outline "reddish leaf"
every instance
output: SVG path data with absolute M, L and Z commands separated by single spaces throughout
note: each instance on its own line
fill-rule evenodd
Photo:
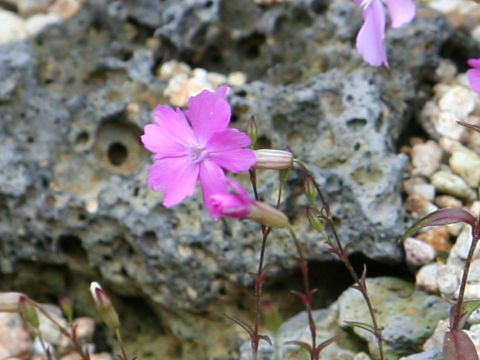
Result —
M 307 343 L 300 341 L 288 341 L 284 343 L 287 344 L 293 344 L 298 346 L 306 350 L 310 354 L 312 354 L 313 350 L 311 346 Z
M 316 358 L 319 358 L 319 355 L 322 350 L 332 343 L 338 340 L 339 338 L 339 336 L 334 336 L 336 337 L 333 337 L 324 341 L 316 347 L 315 352 Z
M 435 226 L 444 225 L 462 222 L 466 223 L 472 226 L 472 228 L 475 227 L 475 218 L 467 211 L 461 208 L 444 208 L 433 212 L 427 215 L 418 221 L 412 226 L 408 229 L 406 233 L 402 236 L 401 241 L 402 241 L 411 235 L 411 234 L 420 229 L 427 226 Z
M 464 331 L 460 330 L 456 330 L 454 331 L 450 331 L 445 334 L 443 348 L 443 352 L 444 360 L 478 360 L 478 358 L 475 347 L 472 341 L 468 335 Z

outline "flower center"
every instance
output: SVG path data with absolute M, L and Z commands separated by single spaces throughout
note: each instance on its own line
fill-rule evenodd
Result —
M 204 160 L 208 155 L 208 150 L 205 149 L 205 146 L 201 145 L 194 145 L 196 146 L 192 146 L 190 150 L 191 150 L 190 154 L 192 162 L 194 163 L 198 163 Z

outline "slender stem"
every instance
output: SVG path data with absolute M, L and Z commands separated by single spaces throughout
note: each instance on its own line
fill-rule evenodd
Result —
M 341 242 L 333 221 L 333 216 L 331 212 L 329 204 L 320 187 L 304 162 L 294 158 L 294 162 L 297 164 L 310 176 L 322 203 L 322 209 L 320 209 L 315 204 L 315 210 L 320 213 L 323 220 L 327 222 L 333 234 L 335 240 L 335 244 L 329 241 L 329 243 L 335 254 L 339 257 L 346 267 L 362 295 L 369 311 L 372 323 L 374 334 L 377 340 L 380 360 L 384 360 L 383 347 L 383 341 L 382 330 L 378 324 L 365 282 L 359 277 L 349 260 L 347 251 Z
M 310 355 L 312 360 L 318 360 L 318 355 L 316 349 L 316 335 L 317 331 L 315 322 L 313 317 L 312 308 L 312 291 L 311 293 L 308 277 L 308 263 L 306 259 L 295 232 L 292 226 L 289 226 L 288 229 L 290 234 L 294 241 L 296 249 L 300 258 L 300 265 L 302 273 L 304 286 L 304 296 L 306 296 L 304 303 L 307 311 L 310 333 L 311 333 L 312 351 Z
M 451 325 L 451 330 L 459 330 L 461 320 L 463 313 L 462 309 L 463 305 L 465 292 L 468 278 L 468 275 L 471 264 L 475 250 L 477 244 L 479 239 L 479 233 L 477 229 L 478 223 L 476 226 L 472 228 L 472 241 L 467 257 L 465 261 L 464 270 L 462 276 L 461 283 L 457 300 L 453 322 Z

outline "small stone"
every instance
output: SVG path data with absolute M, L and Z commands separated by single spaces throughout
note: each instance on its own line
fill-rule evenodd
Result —
M 411 158 L 412 156 L 413 174 L 418 175 L 429 177 L 435 173 L 438 169 L 441 161 L 442 155 L 442 150 L 440 146 L 435 142 L 430 140 L 423 144 L 417 144 L 413 146 L 412 151 Z
M 423 216 L 438 209 L 433 203 L 432 203 L 420 195 L 416 194 L 408 196 L 405 202 L 405 208 L 409 211 L 419 216 Z
M 18 0 L 17 3 L 17 7 L 19 14 L 23 17 L 28 17 L 35 14 L 42 13 L 46 12 L 50 4 L 50 0 Z
M 449 326 L 450 326 L 448 318 L 444 320 L 440 320 L 437 325 L 432 336 L 424 343 L 423 348 L 424 351 L 429 351 L 437 349 L 442 349 L 443 347 L 443 342 L 444 336 L 447 331 L 449 331 Z
M 51 25 L 59 23 L 63 20 L 58 14 L 54 13 L 49 13 L 47 14 L 37 14 L 32 16 L 25 21 L 25 25 L 27 30 L 29 34 L 34 35 L 41 33 L 44 29 Z
M 452 248 L 450 252 L 447 264 L 450 264 L 462 267 L 464 266 L 465 258 L 466 260 L 471 244 L 472 240 L 472 236 L 470 226 L 464 225 L 463 229 L 458 236 L 455 243 Z M 479 258 L 480 252 L 480 247 L 477 246 L 473 255 L 473 259 Z
M 437 280 L 437 271 L 440 264 L 438 263 L 432 263 L 422 266 L 416 275 L 416 287 L 424 290 L 429 293 L 439 293 L 439 290 Z
M 168 79 L 176 75 L 185 74 L 189 74 L 191 70 L 191 68 L 186 64 L 172 60 L 164 63 L 162 65 L 159 69 L 157 73 L 157 76 L 161 79 Z
M 429 244 L 420 240 L 410 237 L 403 242 L 403 246 L 405 251 L 405 258 L 407 265 L 414 266 L 420 266 L 425 265 L 430 263 L 434 260 L 436 256 L 436 252 L 434 248 Z
M 90 359 L 93 360 L 113 360 L 113 358 L 110 354 L 106 353 L 100 353 L 98 354 L 94 354 L 90 356 Z
M 435 72 L 435 75 L 439 83 L 448 83 L 453 81 L 457 72 L 457 70 L 455 64 L 448 60 L 441 60 Z
M 456 298 L 456 294 L 460 284 L 460 280 L 462 273 L 462 268 L 456 266 L 448 265 L 440 265 L 437 269 L 437 280 L 438 288 L 442 296 L 447 299 L 452 299 Z
M 404 180 L 402 184 L 404 192 L 408 194 L 409 195 L 415 194 L 415 186 L 417 185 L 421 185 L 428 184 L 427 180 L 425 178 L 418 176 L 414 177 L 412 177 L 408 179 Z
M 14 356 L 22 358 L 26 358 L 27 355 L 31 353 L 33 344 L 28 331 L 24 328 L 22 319 L 18 313 L 10 313 L 0 312 L 0 359 L 9 359 Z
M 40 324 L 40 328 L 42 335 L 43 339 L 49 343 L 56 345 L 60 343 L 62 335 L 57 325 L 56 326 L 53 322 L 40 312 L 38 312 Z M 42 308 L 59 324 L 65 328 L 69 327 L 66 321 L 62 316 L 62 312 L 60 308 L 54 305 L 48 304 L 41 304 Z
M 444 112 L 450 112 L 454 114 L 459 120 L 463 120 L 463 119 L 474 111 L 476 104 L 476 94 L 470 90 L 462 86 L 453 86 L 439 99 L 439 105 L 440 109 Z
M 452 155 L 449 160 L 449 164 L 453 172 L 461 176 L 466 182 L 470 186 L 475 188 L 479 186 L 480 182 L 480 157 L 473 152 L 469 151 L 455 151 Z
M 459 141 L 451 139 L 447 137 L 442 137 L 439 141 L 439 143 L 443 150 L 451 154 L 456 151 L 460 151 L 464 150 L 465 151 L 469 151 L 468 148 L 461 144 Z
M 431 182 L 437 189 L 440 192 L 464 199 L 471 200 L 476 197 L 475 193 L 465 182 L 460 176 L 450 173 L 446 171 L 437 171 L 431 178 Z
M 95 329 L 95 322 L 92 318 L 84 317 L 79 317 L 74 320 L 73 325 L 75 327 L 76 331 L 77 340 L 79 344 L 86 344 L 92 342 Z M 58 352 L 62 354 L 68 353 L 73 350 L 73 346 L 69 338 L 62 334 L 62 337 L 58 343 Z
M 449 13 L 453 12 L 458 9 L 461 5 L 463 1 L 461 0 L 433 0 L 429 2 L 429 6 L 434 9 L 440 12 L 445 13 Z
M 245 74 L 241 72 L 233 72 L 229 74 L 227 80 L 228 84 L 234 87 L 238 87 L 243 86 L 246 82 L 247 79 Z
M 433 201 L 435 196 L 435 190 L 436 190 L 434 186 L 430 184 L 417 184 L 413 185 L 413 193 L 421 196 L 425 199 L 429 201 Z
M 457 123 L 461 119 L 452 112 L 448 111 L 440 111 L 437 115 L 430 118 L 431 123 L 434 125 L 435 129 L 442 137 L 446 137 L 450 138 L 454 140 L 461 140 L 466 133 L 466 129 L 462 126 Z
M 439 195 L 434 198 L 434 203 L 441 208 L 452 207 L 460 207 L 462 206 L 462 202 L 458 199 L 452 196 L 448 195 Z
M 85 0 L 56 0 L 53 5 L 49 8 L 49 12 L 53 12 L 58 14 L 59 15 L 64 19 L 70 18 L 74 15 L 79 11 L 81 6 Z
M 473 201 L 468 208 L 468 211 L 476 218 L 478 218 L 480 214 L 480 201 Z
M 438 252 L 449 252 L 452 246 L 450 240 L 450 236 L 449 231 L 447 226 L 443 226 L 439 227 L 436 227 L 421 233 L 416 236 L 417 239 L 422 241 L 430 245 Z
M 14 13 L 10 11 L 4 10 L 0 10 L 0 45 L 13 41 L 24 39 L 28 36 L 28 32 L 23 19 Z

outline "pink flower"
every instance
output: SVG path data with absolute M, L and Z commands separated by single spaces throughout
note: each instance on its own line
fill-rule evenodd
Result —
M 224 85 L 215 92 L 204 90 L 199 94 L 190 98 L 188 102 L 188 109 L 185 113 L 181 110 L 161 105 L 157 107 L 154 115 L 155 123 L 146 125 L 141 139 L 145 147 L 154 154 L 154 164 L 150 167 L 148 175 L 148 186 L 156 191 L 165 190 L 163 204 L 168 207 L 178 204 L 186 198 L 194 193 L 198 179 L 202 188 L 204 201 L 208 209 L 209 204 L 206 200 L 214 193 L 221 192 L 227 192 L 227 187 L 224 169 L 235 173 L 249 170 L 255 163 L 256 159 L 253 150 L 243 148 L 251 144 L 249 135 L 232 128 L 228 128 L 231 115 L 231 109 L 226 98 L 231 89 Z
M 227 179 L 225 184 L 229 187 L 229 192 L 220 192 L 210 196 L 208 207 L 211 213 L 212 218 L 217 220 L 222 216 L 237 218 L 248 218 L 266 226 L 279 228 L 283 228 L 289 226 L 289 222 L 287 216 L 279 210 L 263 202 L 252 200 L 244 188 L 234 181 Z
M 220 216 L 224 216 L 236 218 L 242 218 L 248 215 L 254 202 L 249 196 L 245 189 L 237 183 L 231 180 L 227 179 L 227 184 L 230 188 L 229 191 L 222 193 L 216 193 L 209 198 L 210 203 L 211 215 L 214 220 L 218 220 Z
M 470 85 L 475 92 L 480 93 L 480 58 L 472 58 L 474 59 L 470 59 L 466 62 L 473 68 L 467 71 L 467 75 Z
M 364 22 L 357 36 L 356 43 L 357 50 L 362 56 L 365 61 L 371 65 L 376 66 L 384 65 L 389 67 L 384 41 L 385 37 L 385 9 L 382 0 L 355 0 L 357 4 L 361 6 L 363 13 Z M 411 0 L 385 0 L 388 7 L 391 19 L 391 24 L 393 28 L 398 28 L 413 20 L 416 13 L 416 8 L 415 3 Z

